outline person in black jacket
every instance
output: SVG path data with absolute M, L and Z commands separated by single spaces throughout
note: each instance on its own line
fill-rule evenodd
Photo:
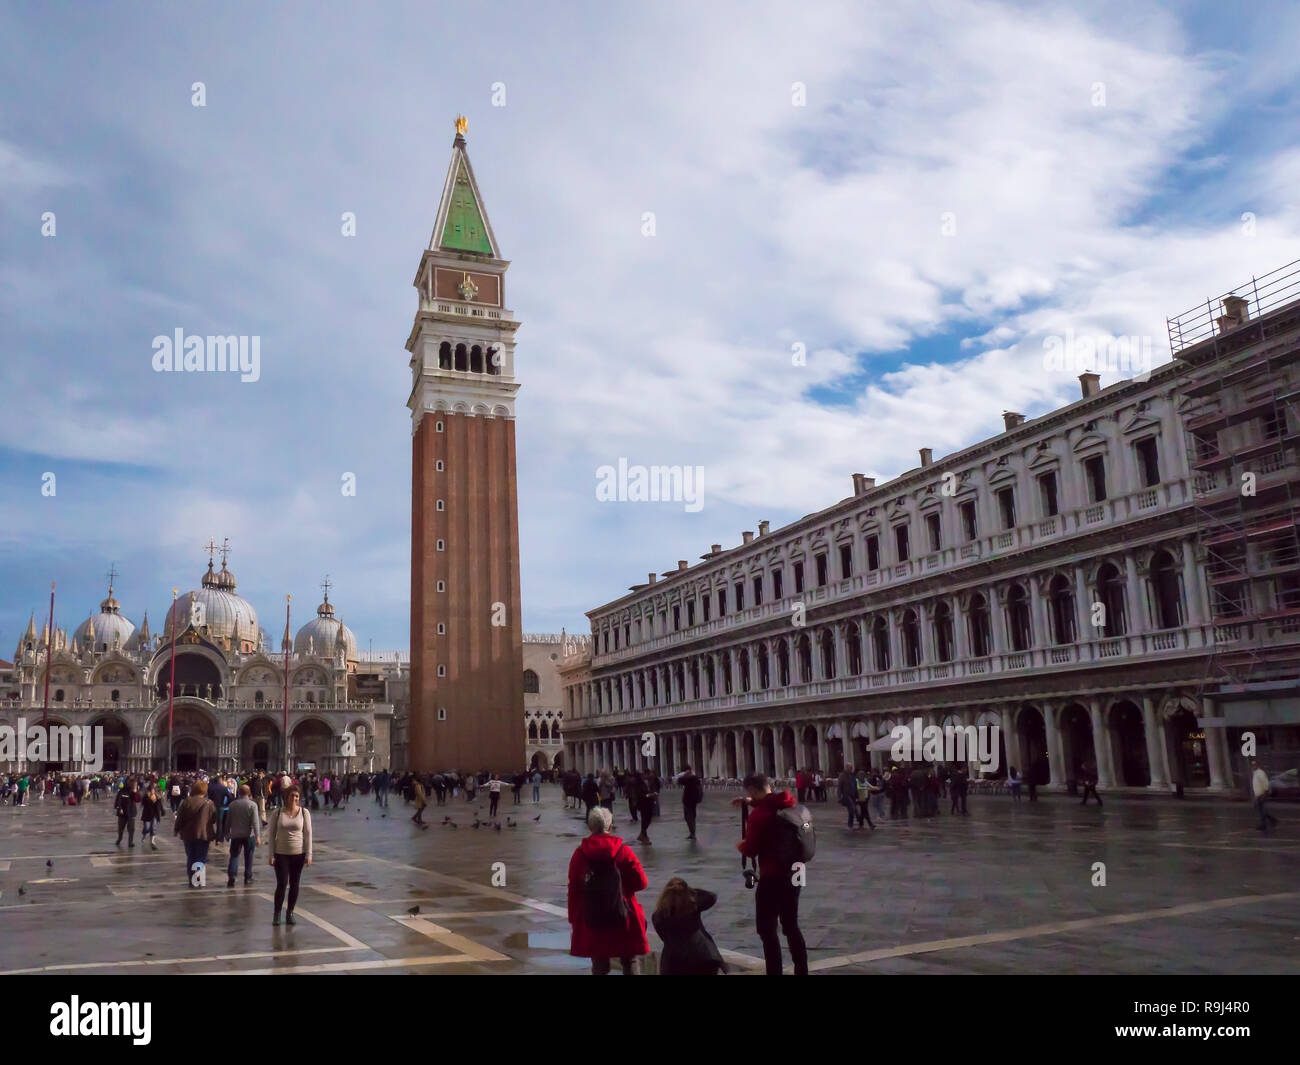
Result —
M 688 839 L 696 840 L 696 820 L 697 808 L 703 797 L 703 789 L 701 780 L 692 770 L 688 764 L 676 778 L 682 789 L 682 804 L 684 817 L 689 833 Z
M 703 889 L 691 889 L 685 880 L 674 877 L 667 882 L 652 917 L 654 927 L 664 944 L 659 966 L 659 975 L 713 975 L 727 972 L 727 967 L 714 941 L 702 924 L 701 914 L 717 902 L 716 894 Z
M 157 825 L 163 814 L 163 801 L 158 793 L 156 784 L 151 782 L 141 803 L 142 837 L 142 846 L 146 837 L 152 848 L 157 850 L 156 833 Z
M 137 812 L 137 806 L 139 799 L 134 779 L 128 779 L 123 785 L 117 795 L 115 802 L 115 810 L 118 822 L 118 832 L 116 845 L 120 846 L 124 832 L 128 835 L 129 847 L 134 847 L 134 839 L 135 831 L 134 822 Z

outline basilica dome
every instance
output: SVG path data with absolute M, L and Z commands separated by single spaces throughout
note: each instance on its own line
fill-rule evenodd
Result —
M 336 640 L 342 635 L 345 649 L 345 661 L 352 663 L 358 660 L 356 641 L 352 631 L 336 617 L 333 605 L 329 603 L 327 594 L 324 601 L 318 608 L 317 617 L 305 624 L 297 633 L 294 642 L 294 654 L 312 656 L 333 658 Z
M 110 651 L 115 648 L 126 649 L 129 640 L 137 627 L 120 612 L 120 603 L 113 597 L 111 584 L 108 595 L 101 603 L 98 613 L 88 618 L 75 630 L 73 638 L 80 648 L 99 652 Z
M 226 645 L 236 641 L 242 650 L 250 650 L 256 647 L 259 636 L 257 615 L 251 604 L 235 592 L 236 580 L 223 563 L 221 571 L 213 573 L 213 564 L 210 560 L 207 573 L 203 576 L 200 589 L 181 594 L 168 612 L 161 634 L 164 642 L 171 638 L 174 619 L 177 633 L 182 632 L 194 619 L 201 631 L 205 625 L 207 639 Z

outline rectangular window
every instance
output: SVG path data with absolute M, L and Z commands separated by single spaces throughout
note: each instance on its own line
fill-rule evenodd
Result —
M 1055 517 L 1059 512 L 1059 505 L 1057 489 L 1057 479 L 1055 471 L 1044 474 L 1038 479 L 1043 517 Z
M 1160 476 L 1157 439 L 1153 436 L 1138 441 L 1135 446 L 1143 487 L 1152 487 L 1160 483 Z
M 613 647 L 615 651 L 620 650 L 620 630 L 616 627 L 613 631 Z
M 696 601 L 693 599 L 687 601 L 687 623 L 688 627 L 694 627 L 696 623 L 695 617 L 696 613 Z
M 973 499 L 960 504 L 960 512 L 964 536 L 967 543 L 972 542 L 978 538 L 978 529 L 976 505 Z
M 940 515 L 936 512 L 927 515 L 925 519 L 929 544 L 929 550 L 932 552 L 940 551 L 942 545 L 941 540 L 941 532 Z
M 779 569 L 775 569 L 772 574 L 773 597 L 777 602 L 784 598 L 783 593 L 783 572 Z
M 827 554 L 821 553 L 815 556 L 816 571 L 817 577 L 817 585 L 821 587 L 826 585 L 828 578 Z
M 703 622 L 708 623 L 711 619 L 711 611 L 712 599 L 707 594 L 702 597 L 702 602 Z
M 718 608 L 718 614 L 719 618 L 724 617 L 727 611 L 727 600 L 726 589 L 724 588 L 719 590 L 717 594 Z
M 603 635 L 604 639 L 604 653 L 609 653 L 610 649 L 610 634 L 608 630 L 606 630 Z
M 672 609 L 673 621 L 673 631 L 680 631 L 681 611 L 680 605 L 674 605 Z
M 910 557 L 909 526 L 905 524 L 894 527 L 897 559 L 900 562 L 908 561 Z
M 631 640 L 630 625 L 625 623 L 624 628 L 624 642 L 625 646 L 631 646 Z
M 794 564 L 795 594 L 802 594 L 804 590 L 804 567 L 802 562 L 797 562 Z
M 1016 526 L 1016 516 L 1014 490 L 1011 486 L 998 491 L 997 496 L 1003 529 L 1009 530 Z
M 849 579 L 852 575 L 852 549 L 851 544 L 844 544 L 840 546 L 840 559 L 841 579 Z
M 877 535 L 873 534 L 868 536 L 866 541 L 867 559 L 867 569 L 872 572 L 877 571 L 880 567 L 880 562 L 879 539 Z
M 745 610 L 744 595 L 745 588 L 743 582 L 737 582 L 734 587 L 735 593 L 735 610 L 739 612 Z
M 1100 455 L 1093 455 L 1092 458 L 1086 460 L 1083 465 L 1083 473 L 1088 482 L 1088 497 L 1095 503 L 1101 503 L 1106 497 L 1106 460 Z
M 753 579 L 753 605 L 757 607 L 762 604 L 763 581 L 761 576 L 755 576 Z
M 1286 433 L 1286 420 L 1284 412 L 1280 410 L 1275 410 L 1262 417 L 1262 435 L 1265 440 L 1276 440 L 1282 438 Z

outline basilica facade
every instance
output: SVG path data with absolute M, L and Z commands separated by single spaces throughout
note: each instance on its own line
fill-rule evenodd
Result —
M 126 615 L 110 587 L 98 610 L 69 633 L 30 621 L 9 663 L 0 663 L 0 725 L 38 724 L 46 713 L 49 724 L 99 726 L 104 729 L 104 768 L 127 771 L 270 769 L 314 767 L 318 772 L 362 771 L 388 766 L 392 705 L 376 700 L 353 636 L 325 595 L 314 616 L 291 638 L 287 625 L 278 650 L 270 645 L 253 606 L 237 593 L 236 580 L 224 561 L 218 571 L 212 557 L 197 589 L 178 595 L 157 632 L 151 629 L 146 612 L 138 628 Z M 29 769 L 25 764 L 11 764 L 0 768 Z

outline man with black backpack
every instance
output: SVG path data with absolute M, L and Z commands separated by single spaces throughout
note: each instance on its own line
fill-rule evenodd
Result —
M 689 833 L 688 838 L 692 840 L 696 839 L 696 820 L 697 808 L 703 797 L 703 787 L 699 776 L 694 773 L 688 764 L 676 778 L 682 789 L 682 802 L 684 817 Z
M 798 924 L 798 907 L 802 881 L 803 864 L 811 860 L 815 851 L 815 839 L 810 814 L 805 807 L 797 805 L 793 794 L 787 790 L 774 794 L 766 774 L 756 773 L 746 777 L 743 783 L 746 796 L 733 800 L 733 805 L 748 806 L 747 826 L 744 837 L 737 846 L 743 857 L 758 859 L 759 874 L 756 895 L 756 925 L 763 947 L 767 975 L 782 975 L 782 951 L 777 931 L 778 921 L 788 943 L 796 975 L 808 975 L 808 958 L 806 945 Z

